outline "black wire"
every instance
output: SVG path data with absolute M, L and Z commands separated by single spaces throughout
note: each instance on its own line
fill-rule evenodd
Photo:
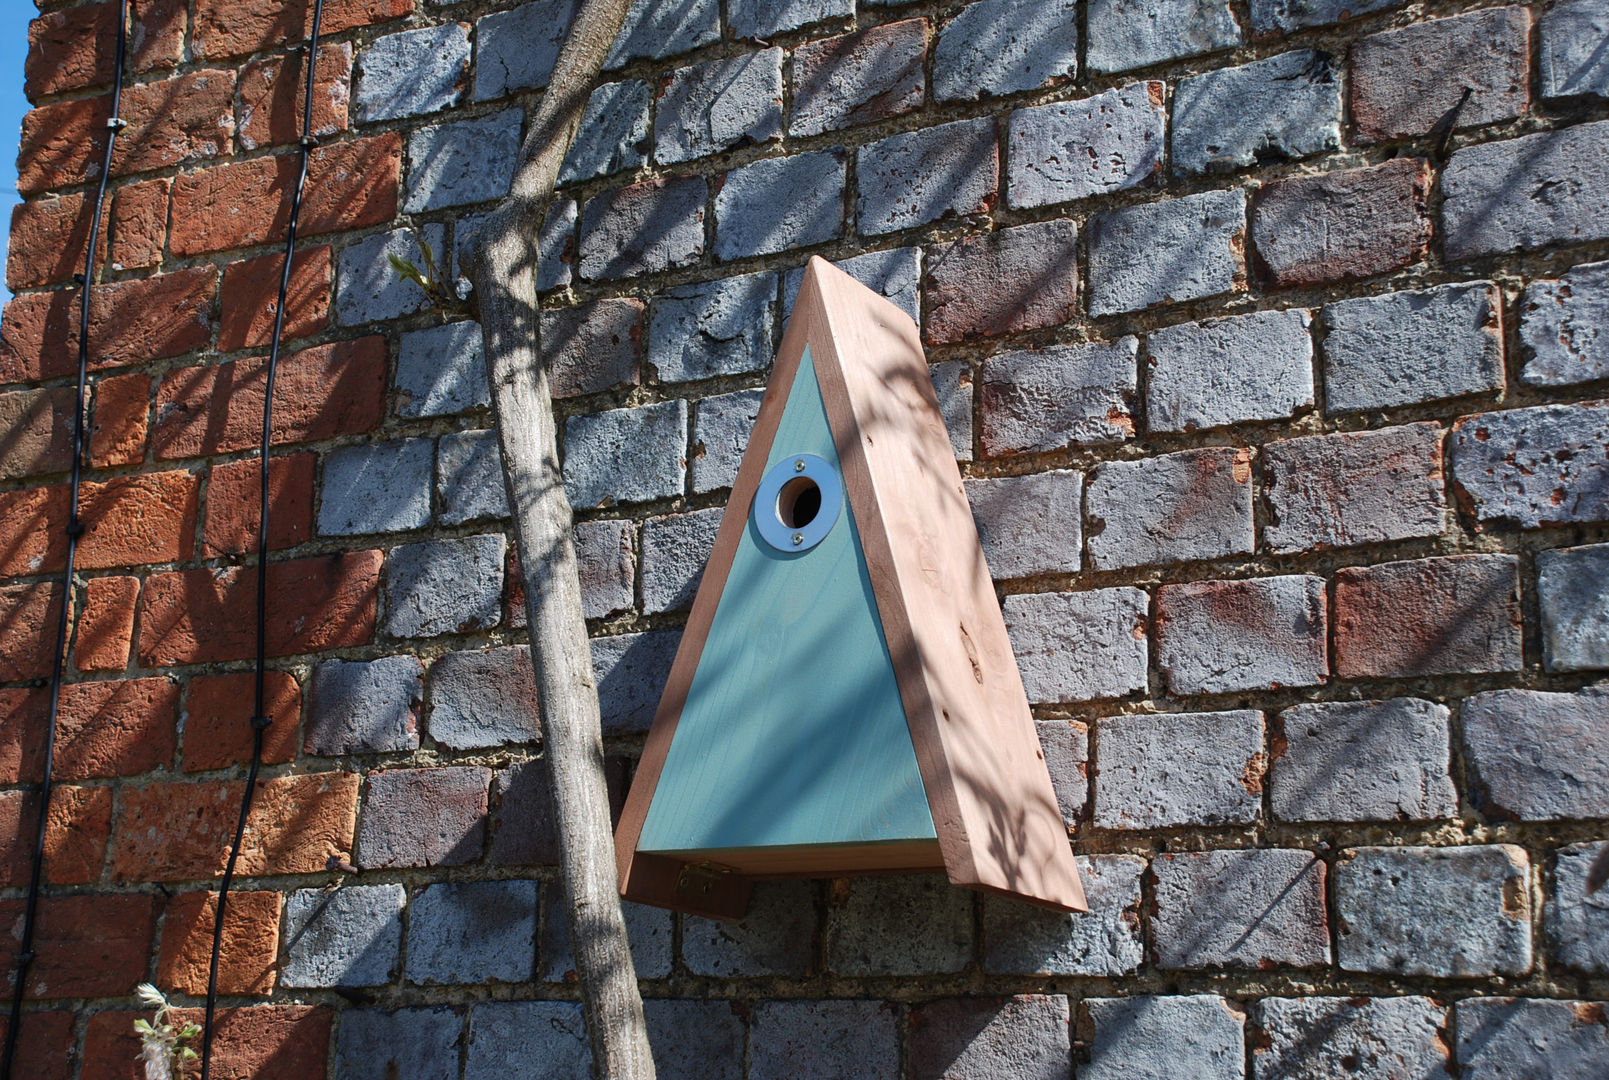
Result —
M 78 517 L 85 442 L 84 416 L 89 352 L 90 294 L 101 220 L 117 132 L 124 124 L 120 117 L 121 92 L 125 66 L 127 25 L 130 0 L 119 0 L 111 113 L 107 123 L 107 137 L 94 205 L 80 287 L 80 309 L 69 512 L 66 528 L 67 547 L 62 582 L 61 611 L 52 663 L 48 717 L 36 833 L 6 1037 L 0 1059 L 0 1080 L 11 1079 L 19 1036 L 27 974 L 35 957 L 33 948 L 53 781 L 52 774 L 55 736 L 67 648 L 67 635 L 73 609 L 73 582 L 77 545 L 83 529 Z
M 259 530 L 257 547 L 256 622 L 252 753 L 237 825 L 221 883 L 215 912 L 201 1051 L 201 1080 L 209 1080 L 214 1034 L 218 976 L 228 895 L 242 844 L 262 760 L 266 730 L 271 722 L 265 707 L 267 568 L 270 503 L 269 459 L 273 395 L 297 234 L 298 220 L 313 147 L 312 120 L 317 52 L 323 0 L 315 0 L 312 27 L 306 49 L 304 95 L 298 176 L 291 191 L 286 241 L 265 383 L 260 453 Z

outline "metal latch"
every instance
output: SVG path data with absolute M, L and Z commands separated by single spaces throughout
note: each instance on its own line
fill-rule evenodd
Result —
M 710 862 L 685 863 L 678 875 L 675 888 L 676 892 L 696 896 L 708 896 L 720 882 L 734 872 L 733 868 Z

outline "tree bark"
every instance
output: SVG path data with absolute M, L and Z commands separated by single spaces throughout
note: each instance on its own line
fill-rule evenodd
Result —
M 624 21 L 630 0 L 588 0 L 579 7 L 547 89 L 524 141 L 510 192 L 490 217 L 482 236 L 473 272 L 504 473 L 523 575 L 544 749 L 550 775 L 573 949 L 596 1076 L 609 1080 L 652 1080 L 654 1072 L 620 901 L 604 768 L 600 715 L 572 537 L 572 514 L 560 473 L 548 373 L 540 347 L 537 292 L 537 238 L 555 188 L 559 170 L 577 132 L 589 92 Z

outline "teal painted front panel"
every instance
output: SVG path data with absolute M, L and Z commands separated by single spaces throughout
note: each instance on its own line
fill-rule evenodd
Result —
M 923 839 L 936 836 L 855 524 L 846 500 L 839 521 L 819 545 L 804 553 L 779 553 L 761 540 L 744 506 L 746 524 L 639 840 L 638 850 L 663 852 Z M 766 467 L 795 454 L 814 453 L 840 468 L 809 353 L 805 350 Z

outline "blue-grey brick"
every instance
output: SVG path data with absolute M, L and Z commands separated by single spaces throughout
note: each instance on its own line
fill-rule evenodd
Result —
M 938 101 L 967 100 L 1034 89 L 1071 80 L 1077 73 L 1078 29 L 1075 0 L 975 0 L 957 14 L 941 31 L 934 53 L 933 94 Z
M 1119 697 L 1145 689 L 1147 681 L 1147 597 L 1143 590 L 1127 586 L 1085 592 L 1011 595 L 1005 599 L 1004 615 L 1027 694 L 1032 702 L 1055 703 Z
M 467 632 L 496 626 L 500 616 L 506 538 L 500 534 L 483 535 L 399 545 L 387 557 L 384 587 L 384 630 L 391 636 L 408 638 Z
M 680 641 L 680 630 L 658 630 L 596 638 L 591 643 L 592 660 L 599 693 L 604 735 L 646 732 L 650 726 Z
M 522 1001 L 518 1002 L 479 1002 L 471 1008 L 464 1080 L 501 1080 L 530 1073 L 535 1065 L 543 1075 L 555 1078 L 579 1078 L 591 1075 L 592 1060 L 580 1004 L 568 1002 Z
M 1450 775 L 1449 708 L 1411 697 L 1386 700 L 1297 704 L 1281 713 L 1277 722 L 1286 747 L 1270 766 L 1269 783 L 1274 816 L 1281 821 L 1308 822 L 1361 821 L 1425 821 L 1454 817 L 1458 811 L 1457 793 Z
M 1329 330 L 1323 345 L 1327 411 L 1337 413 L 1382 408 L 1499 390 L 1504 382 L 1501 299 L 1494 284 L 1482 281 L 1340 301 L 1325 306 L 1322 313 Z
M 714 201 L 716 227 L 714 246 L 717 258 L 727 260 L 809 246 L 832 240 L 842 233 L 847 154 L 840 149 L 762 160 L 729 172 Z
M 668 1080 L 743 1080 L 746 1008 L 739 1003 L 725 1000 L 692 1000 L 650 999 L 644 1001 L 645 1026 L 658 1077 Z
M 1258 37 L 1286 34 L 1304 27 L 1325 25 L 1355 18 L 1400 4 L 1402 0 L 1249 0 L 1253 34 Z
M 664 59 L 717 41 L 720 36 L 720 0 L 633 0 L 624 23 L 605 60 L 605 70 L 614 70 L 635 59 Z
M 1544 663 L 1548 671 L 1609 669 L 1609 543 L 1537 553 L 1539 603 L 1543 636 Z
M 1487 254 L 1559 244 L 1572 244 L 1609 237 L 1609 121 L 1602 121 L 1456 150 L 1442 175 L 1444 246 L 1448 260 L 1461 260 Z
M 440 111 L 458 103 L 463 92 L 470 63 L 469 25 L 461 23 L 450 23 L 375 38 L 359 55 L 359 71 L 353 93 L 354 115 L 359 123 L 408 117 Z
M 645 161 L 649 142 L 649 116 L 651 88 L 640 79 L 600 85 L 590 95 L 577 135 L 564 161 L 559 178 L 560 184 L 570 184 L 637 167 Z
M 1140 920 L 1141 882 L 1146 866 L 1143 858 L 1125 855 L 1077 856 L 1077 865 L 1090 910 L 1086 913 L 1061 913 L 986 894 L 983 899 L 983 969 L 993 974 L 1028 975 L 1074 975 L 1117 977 L 1135 972 L 1144 960 L 1144 946 Z
M 1482 527 L 1504 522 L 1529 529 L 1551 524 L 1609 520 L 1609 455 L 1601 451 L 1609 442 L 1609 401 L 1545 406 L 1465 416 L 1454 426 L 1452 444 L 1455 483 L 1469 512 Z
M 419 726 L 423 696 L 423 665 L 416 656 L 398 655 L 366 661 L 326 660 L 316 666 L 309 684 L 309 702 L 304 751 L 324 757 L 356 753 L 414 750 L 420 746 Z
M 864 146 L 857 151 L 857 223 L 861 234 L 876 235 L 926 224 L 948 215 L 968 214 L 988 208 L 996 192 L 999 167 L 995 125 L 986 117 L 954 122 L 911 132 L 896 134 Z
M 418 438 L 386 443 L 345 447 L 331 451 L 325 458 L 317 530 L 320 535 L 353 535 L 411 530 L 426 526 L 430 520 L 430 483 L 433 453 L 430 439 Z
M 622 909 L 635 973 L 638 978 L 664 978 L 672 972 L 672 915 L 668 910 L 630 902 L 622 902 Z M 567 910 L 568 902 L 561 887 L 552 887 L 543 891 L 543 925 L 540 948 L 539 977 L 548 982 L 573 983 L 577 980 Z
M 1244 1013 L 1219 996 L 1206 994 L 1185 996 L 1138 996 L 1123 998 L 1088 998 L 1081 1004 L 1079 1030 L 1087 1032 L 1089 1061 L 1078 1069 L 1079 1080 L 1160 1080 L 1188 1076 L 1196 1080 L 1242 1080 L 1245 1074 Z
M 479 766 L 437 766 L 413 769 L 393 769 L 369 773 L 358 837 L 359 866 L 366 869 L 464 865 L 479 860 L 484 842 L 487 790 L 492 778 L 490 770 Z
M 1609 378 L 1609 261 L 1577 266 L 1556 280 L 1534 281 L 1526 290 L 1520 308 L 1520 338 L 1530 355 L 1520 375 L 1523 382 L 1536 386 L 1562 386 Z
M 920 319 L 919 309 L 922 257 L 920 247 L 904 247 L 866 253 L 834 262 L 835 266 L 856 280 L 882 295 L 904 311 L 915 321 Z M 783 279 L 784 316 L 790 315 L 804 276 L 804 266 L 787 272 Z
M 984 361 L 981 372 L 980 406 L 983 457 L 1050 452 L 1073 446 L 1121 442 L 1135 433 L 1131 412 L 1136 394 L 1138 338 L 1130 336 L 1109 344 L 1069 345 L 998 353 Z
M 1154 431 L 1186 432 L 1250 421 L 1284 419 L 1314 404 L 1314 387 L 1309 313 L 1301 310 L 1268 311 L 1170 327 L 1152 333 L 1148 339 L 1149 369 L 1147 392 L 1148 426 Z
M 483 16 L 476 24 L 477 53 L 474 98 L 478 101 L 502 96 L 513 91 L 545 87 L 549 81 L 560 49 L 566 37 L 577 0 L 535 0 L 512 9 Z
M 746 142 L 760 143 L 782 137 L 782 48 L 773 48 L 677 69 L 659 97 L 655 120 L 654 159 L 662 165 L 695 159 Z
M 564 479 L 569 498 L 578 508 L 647 501 L 681 494 L 684 486 L 688 415 L 687 403 L 683 400 L 575 416 L 566 421 Z
M 750 1080 L 790 1080 L 802 1076 L 831 1080 L 893 1080 L 899 1072 L 899 1040 L 895 1006 L 874 1000 L 830 1000 L 826 1001 L 764 1001 L 753 1007 L 750 1038 Z
M 490 396 L 482 350 L 483 340 L 480 325 L 475 322 L 458 322 L 402 334 L 397 367 L 398 415 L 411 418 L 453 414 L 490 405 Z
M 849 976 L 918 975 L 959 972 L 970 962 L 973 950 L 973 893 L 951 885 L 943 874 L 866 877 L 854 881 L 846 898 L 832 910 L 827 937 L 828 969 Z
M 1152 920 L 1153 948 L 1157 964 L 1164 969 L 1266 969 L 1272 967 L 1319 967 L 1331 962 L 1324 887 L 1325 866 L 1308 851 L 1284 849 L 1251 849 L 1162 854 L 1153 860 L 1152 871 L 1156 881 L 1155 910 Z
M 633 522 L 625 520 L 602 520 L 577 523 L 574 530 L 578 567 L 582 588 L 583 611 L 586 618 L 600 618 L 631 608 L 634 599 L 635 559 Z
M 1411 1076 L 1418 1080 L 1451 1080 L 1449 1049 L 1440 1032 L 1446 1023 L 1446 1008 L 1427 997 L 1302 997 L 1264 999 L 1254 1005 L 1252 1038 L 1255 1080 L 1348 1080 L 1360 1076 L 1378 1077 Z
M 671 180 L 651 180 L 591 198 L 583 214 L 579 246 L 580 273 L 588 279 L 618 278 L 661 271 L 695 262 L 704 250 L 705 179 L 697 176 Z
M 926 1002 L 912 1007 L 909 1031 L 909 1075 L 920 1080 L 939 1080 L 944 1077 L 992 1077 L 1001 1080 L 1065 1080 L 1069 1074 L 1071 1043 L 1068 999 L 1063 995 L 1025 994 L 1005 998 L 959 997 Z
M 541 736 L 538 712 L 538 695 L 529 649 L 525 644 L 475 651 L 452 652 L 435 661 L 430 672 L 430 713 L 428 727 L 431 737 L 444 746 L 459 750 L 497 748 L 508 744 L 537 742 Z
M 1103 570 L 1133 566 L 1213 559 L 1254 551 L 1249 452 L 1231 447 L 1213 447 L 1133 461 L 1103 463 L 1089 477 L 1086 485 L 1087 549 L 1090 566 Z
M 646 306 L 639 299 L 610 297 L 539 313 L 541 339 L 551 375 L 551 393 L 556 398 L 572 397 L 638 384 L 641 380 L 642 325 Z
M 1089 741 L 1088 724 L 1078 720 L 1036 720 L 1035 727 L 1040 747 L 1064 823 L 1074 827 L 1087 817 L 1089 794 Z
M 518 982 L 533 979 L 536 957 L 538 883 L 533 880 L 436 883 L 416 893 L 411 906 L 407 940 L 407 980 L 415 984 L 475 984 L 493 981 Z
M 763 397 L 762 390 L 747 390 L 706 398 L 698 403 L 694 427 L 694 447 L 691 468 L 693 491 L 703 493 L 730 486 L 736 475 Z
M 957 462 L 973 461 L 973 374 L 970 364 L 964 360 L 952 360 L 932 364 L 930 371 L 941 415 L 944 421 Z
M 681 382 L 766 369 L 771 361 L 777 286 L 775 273 L 749 275 L 671 288 L 652 301 L 648 326 L 648 361 L 654 365 L 662 382 Z
M 1095 72 L 1115 72 L 1145 67 L 1168 60 L 1234 47 L 1241 43 L 1241 34 L 1226 0 L 1091 0 L 1087 16 L 1088 33 L 1087 64 Z
M 576 227 L 579 211 L 574 199 L 556 196 L 547 213 L 538 238 L 537 290 L 544 292 L 570 284 L 572 264 L 576 256 Z M 454 259 L 457 290 L 461 296 L 467 296 L 472 284 L 468 277 L 481 234 L 490 212 L 458 217 L 454 226 Z
M 507 194 L 518 155 L 523 117 L 520 110 L 512 109 L 486 117 L 420 129 L 409 135 L 407 191 L 403 209 L 406 213 L 498 200 Z
M 1543 99 L 1553 99 L 1583 96 L 1609 97 L 1609 5 L 1602 0 L 1569 0 L 1549 8 L 1540 18 L 1540 80 Z
M 1175 94 L 1172 157 L 1175 170 L 1183 174 L 1237 169 L 1281 159 L 1297 159 L 1339 147 L 1342 106 L 1340 81 L 1329 53 L 1299 49 L 1266 59 L 1181 80 Z
M 1495 816 L 1526 821 L 1609 817 L 1609 726 L 1609 686 L 1599 685 L 1568 694 L 1514 689 L 1477 693 L 1465 701 L 1461 711 L 1465 750 L 1471 773 L 1472 801 Z
M 398 884 L 368 885 L 347 885 L 337 889 L 304 889 L 291 892 L 285 899 L 284 961 L 280 969 L 280 985 L 293 988 L 380 986 L 392 981 L 397 971 L 402 940 L 402 912 L 406 902 L 404 886 Z
M 423 271 L 427 265 L 421 249 L 421 241 L 429 246 L 437 265 L 442 266 L 445 256 L 445 231 L 441 224 L 427 224 L 414 228 L 403 228 L 369 237 L 347 247 L 338 255 L 335 307 L 336 320 L 339 325 L 350 326 L 407 315 L 430 307 L 423 291 L 415 283 L 403 279 L 388 259 L 394 255 L 410 262 Z
M 759 882 L 754 889 L 749 908 L 740 921 L 717 921 L 694 916 L 683 917 L 682 956 L 687 968 L 694 973 L 728 979 L 775 975 L 802 976 L 812 972 L 817 921 L 815 889 L 808 881 Z
M 789 134 L 795 136 L 812 135 L 896 116 L 921 106 L 925 92 L 924 63 L 931 33 L 927 19 L 910 19 L 874 26 L 859 32 L 807 43 L 795 49 L 791 71 L 792 105 Z
M 1110 315 L 1231 292 L 1243 280 L 1246 209 L 1245 192 L 1234 190 L 1209 192 L 1097 214 L 1092 220 L 1089 238 L 1089 299 L 1091 315 Z
M 1338 926 L 1338 962 L 1342 970 L 1451 978 L 1522 974 L 1531 968 L 1531 915 L 1528 884 L 1529 860 L 1523 849 L 1507 844 L 1464 847 L 1417 847 L 1363 848 L 1343 852 L 1336 865 L 1334 889 Z
M 1082 100 L 1052 103 L 1015 110 L 1010 114 L 1007 161 L 1009 205 L 1021 209 L 1072 201 L 1153 184 L 1161 173 L 1165 126 L 1164 83 L 1144 82 L 1116 88 Z
M 650 518 L 644 521 L 642 543 L 642 610 L 644 614 L 684 610 L 691 605 L 724 514 L 720 507 Z
M 1227 581 L 1205 581 L 1162 586 L 1157 595 L 1157 659 L 1172 695 L 1215 694 L 1247 690 L 1319 685 L 1328 678 L 1327 615 L 1324 578 L 1312 575 L 1289 575 Z
M 1602 974 L 1609 970 L 1609 899 L 1600 892 L 1589 892 L 1588 881 L 1591 867 L 1604 849 L 1601 841 L 1569 845 L 1557 851 L 1551 896 L 1546 905 L 1546 925 L 1548 937 L 1553 944 L 1555 961 L 1570 969 L 1588 974 Z
M 1609 1022 L 1603 1002 L 1509 998 L 1466 998 L 1455 1005 L 1456 1053 L 1464 1080 L 1515 1080 L 1541 1076 L 1552 1080 L 1594 1080 L 1602 1075 L 1604 1062 L 1609 1056 Z
M 1099 769 L 1095 779 L 1094 822 L 1098 827 L 1127 830 L 1191 826 L 1249 824 L 1261 817 L 1261 794 L 1265 757 L 1263 714 L 1252 709 L 1211 713 L 1162 713 L 1106 717 L 1095 724 Z
M 965 487 L 986 559 L 992 575 L 999 580 L 1037 575 L 1076 573 L 1081 567 L 1082 528 L 1081 523 L 1082 473 L 1069 470 L 1057 470 L 1019 476 L 966 480 Z
M 459 1043 L 463 1035 L 465 1015 L 449 1006 L 389 1010 L 369 1009 L 347 1009 L 341 1013 L 334 1074 L 344 1080 L 459 1080 Z
M 454 525 L 479 519 L 508 517 L 508 510 L 497 432 L 488 430 L 451 433 L 442 436 L 438 443 L 437 466 L 437 497 L 440 508 L 438 519 L 444 525 Z
M 799 28 L 829 19 L 846 19 L 854 15 L 853 0 L 731 0 L 728 6 L 728 18 L 734 38 L 764 40 L 776 34 Z

